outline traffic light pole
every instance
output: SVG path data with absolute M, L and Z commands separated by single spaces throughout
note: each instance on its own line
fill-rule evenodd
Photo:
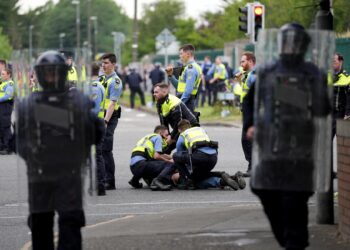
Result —
M 334 217 L 333 184 L 333 177 L 334 179 L 333 170 L 333 146 L 331 152 L 332 157 L 331 158 L 331 168 L 325 171 L 330 171 L 329 175 L 330 189 L 326 192 L 321 192 L 317 193 L 317 199 L 316 201 L 317 205 L 316 220 L 318 224 L 334 224 Z M 331 0 L 319 0 L 319 4 L 320 8 L 317 13 L 315 19 L 316 29 L 323 30 L 333 30 L 333 16 L 331 10 Z

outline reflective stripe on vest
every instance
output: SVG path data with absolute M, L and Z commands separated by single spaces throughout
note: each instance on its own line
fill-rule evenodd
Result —
M 161 115 L 164 117 L 166 117 L 174 107 L 178 106 L 181 102 L 181 100 L 175 96 L 170 94 L 168 95 L 168 99 L 162 104 L 161 109 Z
M 184 93 L 186 86 L 186 82 L 184 78 L 185 74 L 190 64 L 197 72 L 197 77 L 195 81 L 191 95 L 196 95 L 198 90 L 199 85 L 201 80 L 202 69 L 201 68 L 196 62 L 193 62 L 187 65 L 186 66 L 179 78 L 178 84 L 177 87 L 177 92 L 180 93 Z
M 1 83 L 0 88 L 0 98 L 4 97 L 6 92 L 5 90 L 5 86 L 6 87 L 9 85 L 14 86 L 14 82 L 11 80 L 7 80 L 9 81 L 5 81 Z M 12 100 L 13 98 L 13 94 L 12 97 L 11 97 L 7 100 Z
M 194 127 L 186 130 L 182 133 L 181 134 L 185 140 L 184 143 L 186 148 L 192 147 L 195 142 L 201 142 L 205 141 L 209 142 L 210 140 L 203 128 L 199 127 Z
M 135 148 L 132 151 L 132 153 L 137 152 L 141 152 L 145 154 L 147 149 L 148 157 L 154 159 L 154 155 L 155 151 L 153 143 L 150 139 L 153 137 L 159 135 L 154 133 L 153 134 L 149 134 L 140 139 L 137 143 Z M 147 157 L 146 154 L 145 157 Z
M 120 78 L 116 75 L 114 77 L 110 77 L 107 81 L 106 83 L 105 80 L 105 76 L 102 77 L 103 83 L 104 88 L 105 86 L 105 94 L 104 109 L 107 110 L 109 106 L 110 102 L 109 93 L 109 87 L 113 79 L 116 78 L 121 82 Z M 119 104 L 117 101 L 116 104 L 114 108 L 114 110 L 118 110 L 119 108 Z

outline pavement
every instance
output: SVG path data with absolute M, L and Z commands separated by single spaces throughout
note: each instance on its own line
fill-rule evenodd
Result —
M 123 250 L 136 249 L 153 249 L 157 250 L 180 249 L 202 250 L 209 249 L 246 249 L 250 250 L 263 249 L 281 249 L 272 235 L 269 224 L 257 198 L 251 191 L 249 187 L 239 191 L 226 190 L 175 190 L 168 192 L 153 192 L 146 188 L 138 190 L 131 188 L 127 182 L 131 177 L 129 166 L 130 152 L 137 140 L 153 129 L 159 121 L 157 116 L 125 108 L 116 132 L 114 150 L 117 168 L 117 190 L 107 191 L 107 196 L 87 198 L 85 210 L 87 225 L 83 230 L 83 241 L 84 249 L 119 249 Z M 31 250 L 30 233 L 25 221 L 28 211 L 26 203 L 27 183 L 26 179 L 17 181 L 18 177 L 25 177 L 26 167 L 13 155 L 0 157 L 1 174 L 0 179 L 0 249 L 9 250 L 16 249 Z M 241 125 L 233 123 L 224 126 L 217 122 L 204 126 L 213 139 L 220 142 L 219 159 L 216 170 L 233 173 L 239 170 L 244 171 L 246 164 L 240 144 L 241 132 Z M 309 220 L 311 249 L 317 250 L 328 249 L 350 249 L 350 243 L 342 240 L 337 233 L 337 225 L 315 225 L 315 200 L 313 196 L 310 200 L 310 213 Z
M 281 249 L 271 232 L 269 224 L 264 214 L 260 204 L 250 204 L 223 205 L 217 204 L 210 208 L 192 208 L 178 209 L 165 213 L 145 215 L 139 216 L 129 215 L 89 227 L 85 228 L 83 232 L 84 238 L 84 249 L 132 249 L 136 250 L 141 249 L 167 250 L 178 249 L 188 250 L 199 249 L 203 250 L 210 249 L 216 250 L 233 249 L 255 250 L 270 249 L 268 250 Z M 316 225 L 312 218 L 315 218 L 315 206 L 310 203 L 310 222 L 309 220 L 310 246 L 308 249 L 321 250 L 325 249 L 340 250 L 350 249 L 350 243 L 341 239 L 337 232 L 337 225 Z

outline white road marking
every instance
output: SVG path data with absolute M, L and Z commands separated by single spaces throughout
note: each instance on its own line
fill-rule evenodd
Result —
M 215 201 L 191 201 L 177 202 L 169 201 L 149 202 L 129 203 L 106 203 L 104 204 L 102 203 L 94 205 L 89 205 L 92 206 L 129 206 L 138 205 L 136 206 L 142 205 L 146 205 L 144 206 L 151 205 L 155 205 L 178 204 L 214 204 L 221 203 L 219 204 L 226 203 L 232 203 L 242 205 L 257 204 L 261 202 L 255 201 L 217 201 L 213 200 Z
M 114 222 L 129 219 L 134 217 L 133 215 L 129 215 L 121 218 L 118 218 L 110 220 L 103 222 L 98 223 L 90 225 L 84 227 L 85 229 L 89 229 L 104 225 Z M 30 250 L 32 246 L 32 242 L 30 241 L 26 242 L 28 243 L 23 244 L 25 245 L 20 249 L 23 250 Z M 59 242 L 58 241 L 58 235 L 59 234 L 55 233 L 54 240 L 55 243 Z

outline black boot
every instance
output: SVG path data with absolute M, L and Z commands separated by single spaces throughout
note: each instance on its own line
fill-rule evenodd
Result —
M 159 191 L 157 190 L 164 191 L 170 191 L 171 189 L 171 185 L 169 185 L 162 183 L 159 179 L 155 178 L 152 182 L 150 186 L 150 187 L 152 191 Z
M 132 187 L 134 187 L 136 189 L 141 189 L 143 186 L 144 185 L 137 180 L 133 178 L 128 182 Z
M 230 177 L 230 175 L 225 172 L 222 172 L 221 176 L 221 180 L 220 182 L 222 185 L 231 187 L 234 190 L 238 190 L 239 188 L 239 186 L 237 182 Z
M 234 175 L 230 177 L 237 182 L 240 189 L 244 189 L 246 186 L 246 182 L 244 178 L 243 177 L 243 173 L 239 171 Z

